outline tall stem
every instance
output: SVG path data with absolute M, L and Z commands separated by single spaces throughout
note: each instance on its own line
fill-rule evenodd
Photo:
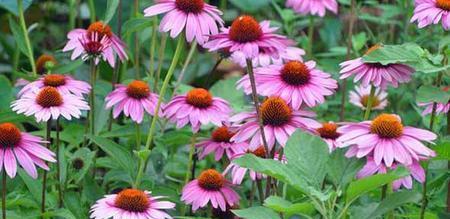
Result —
M 76 19 L 77 9 L 76 4 L 76 0 L 69 0 L 69 30 L 71 30 L 75 28 Z
M 58 197 L 58 206 L 61 208 L 63 205 L 63 195 L 61 177 L 61 167 L 60 158 L 61 160 L 60 153 L 60 122 L 59 117 L 56 121 L 56 138 L 55 145 L 56 143 L 56 148 L 57 164 L 56 162 L 57 168 L 57 177 Z
M 43 178 L 42 188 L 41 201 L 41 213 L 44 214 L 46 210 L 46 205 L 45 207 L 46 201 L 46 193 L 47 175 L 47 171 L 44 171 Z M 46 142 L 47 140 L 46 147 L 49 148 L 50 148 L 51 143 L 51 120 L 48 120 L 47 122 L 46 135 Z
M 366 109 L 364 116 L 364 120 L 368 120 L 370 118 L 370 114 L 372 109 L 374 96 L 375 94 L 376 89 L 375 86 L 371 85 L 370 94 L 368 98 Z
M 158 89 L 158 84 L 160 79 L 161 73 L 162 68 L 164 60 L 164 55 L 167 42 L 167 38 L 168 38 L 167 34 L 165 34 L 163 33 L 162 35 L 159 49 L 158 54 L 159 59 L 158 60 L 158 66 L 155 79 L 154 80 L 154 90 L 157 91 Z
M 177 82 L 175 86 L 173 94 L 174 93 L 178 90 L 178 89 L 181 84 L 188 66 L 189 66 L 190 63 L 195 52 L 197 48 L 197 41 L 194 41 L 192 44 L 187 57 L 180 72 L 180 74 L 178 78 Z
M 197 136 L 197 132 L 192 135 L 190 149 L 189 151 L 188 164 L 185 175 L 184 185 L 188 185 L 187 184 L 191 178 L 192 169 L 194 165 L 193 164 L 194 155 L 195 151 L 195 144 Z M 185 215 L 186 212 L 188 207 L 186 204 L 182 210 L 181 215 Z M 192 177 L 194 177 L 193 175 Z
M 92 24 L 93 23 L 96 21 L 96 17 L 95 6 L 94 0 L 88 0 L 88 4 L 90 16 L 90 20 Z
M 260 179 L 257 179 L 256 182 L 257 187 L 260 201 L 260 204 L 263 205 L 264 203 L 264 194 L 262 186 L 262 183 Z
M 134 47 L 135 52 L 134 56 L 135 60 L 134 66 L 135 64 L 135 75 L 136 79 L 140 79 L 140 50 L 138 33 L 137 31 L 134 35 L 134 43 L 135 49 Z M 138 17 L 139 9 L 139 0 L 134 0 L 134 17 L 136 18 Z
M 314 32 L 314 16 L 309 16 L 309 20 L 308 37 L 308 43 L 307 52 L 307 56 L 311 58 L 313 57 L 313 50 Z
M 6 192 L 7 194 L 6 182 L 7 178 L 6 180 L 7 175 L 6 177 L 6 171 L 2 171 L 2 219 L 6 219 Z
M 119 79 L 119 74 L 121 67 L 121 62 L 116 62 L 111 80 L 111 88 L 113 91 L 115 87 L 117 82 Z M 121 38 L 122 22 L 122 0 L 119 0 L 117 12 L 117 25 L 118 37 Z M 108 131 L 112 131 L 113 115 L 112 110 L 109 115 L 108 124 Z
M 141 132 L 140 125 L 137 123 L 135 123 L 136 129 L 136 146 L 135 150 L 138 151 L 140 150 L 141 142 Z
M 94 59 L 91 59 L 90 68 L 91 72 L 90 83 L 91 87 L 90 102 L 90 110 L 89 114 L 90 118 L 89 117 L 90 123 L 90 133 L 91 135 L 95 135 L 95 92 L 96 74 L 97 74 L 96 71 L 97 67 L 96 67 Z
M 154 60 L 155 62 L 154 56 L 155 58 L 155 54 L 157 39 L 158 21 L 158 17 L 156 16 L 153 17 L 152 30 L 152 34 L 150 50 L 150 63 L 149 72 L 148 74 L 149 78 L 153 78 L 154 76 L 155 68 L 154 70 L 155 65 Z
M 23 4 L 23 0 L 17 0 L 19 14 L 19 18 L 20 24 L 23 34 L 28 55 L 29 60 L 32 70 L 32 72 L 33 76 L 37 76 L 37 72 L 35 62 L 32 45 L 31 46 L 30 40 L 28 35 L 28 31 L 26 25 L 24 15 Z

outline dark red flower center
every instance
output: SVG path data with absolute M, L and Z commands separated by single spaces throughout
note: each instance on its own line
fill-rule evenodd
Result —
M 115 199 L 115 206 L 124 210 L 131 212 L 145 212 L 149 207 L 149 201 L 148 197 L 145 193 L 145 192 L 135 189 L 125 189 L 118 193 L 118 194 Z
M 361 97 L 360 102 L 364 107 L 367 107 L 369 99 L 369 96 L 371 95 L 365 95 Z M 376 107 L 380 105 L 381 101 L 379 100 L 377 96 L 373 96 L 372 99 L 372 107 Z
M 55 58 L 53 56 L 44 54 L 44 55 L 39 56 L 37 60 L 36 61 L 36 68 L 38 73 L 41 74 L 45 73 L 47 71 L 46 68 L 46 63 L 49 62 L 54 63 L 52 64 L 57 64 L 57 62 Z
M 233 22 L 229 31 L 229 35 L 230 39 L 237 42 L 244 43 L 255 41 L 259 39 L 263 34 L 262 30 L 259 24 L 253 17 L 244 15 L 246 16 L 241 16 L 235 19 Z
M 20 142 L 21 138 L 21 133 L 20 131 L 14 124 L 10 123 L 4 123 L 0 124 L 0 146 L 5 147 L 13 147 L 17 145 Z
M 127 95 L 131 97 L 136 99 L 140 99 L 148 97 L 150 94 L 150 89 L 147 83 L 143 81 L 137 80 L 132 81 L 127 87 L 126 91 Z
M 82 45 L 87 54 L 94 56 L 100 56 L 103 50 L 103 45 L 101 42 L 93 40 L 89 40 L 87 41 L 82 43 Z
M 292 110 L 282 98 L 278 97 L 269 97 L 264 101 L 260 107 L 261 114 L 263 122 L 264 125 L 279 126 L 281 126 L 289 122 L 291 118 L 292 114 Z
M 340 136 L 337 132 L 337 125 L 334 123 L 323 123 L 321 128 L 318 128 L 317 131 L 319 133 L 322 138 L 329 139 L 336 139 Z
M 206 90 L 202 88 L 195 88 L 193 89 L 187 93 L 186 102 L 189 104 L 198 108 L 206 108 L 212 105 L 212 100 L 213 102 L 212 96 L 209 91 Z
M 61 95 L 56 88 L 49 86 L 42 88 L 41 90 L 36 97 L 36 103 L 45 108 L 60 106 L 63 104 L 63 99 Z
M 235 133 L 229 131 L 228 127 L 224 126 L 218 128 L 212 132 L 212 139 L 216 142 L 222 142 L 229 143 L 231 138 L 233 137 Z
M 225 180 L 224 176 L 215 170 L 213 169 L 210 169 L 203 171 L 198 178 L 198 182 L 200 187 L 206 190 L 216 191 L 221 189 L 224 185 L 225 184 Z
M 103 22 L 98 21 L 93 23 L 88 27 L 87 31 L 89 35 L 94 34 L 92 33 L 97 33 L 100 39 L 104 36 L 111 37 L 112 35 L 111 27 L 110 26 L 103 23 Z
M 50 74 L 43 77 L 43 83 L 45 86 L 58 87 L 66 84 L 66 80 L 64 75 L 56 74 Z
M 401 136 L 403 132 L 403 126 L 401 122 L 398 117 L 392 114 L 381 114 L 372 121 L 372 123 L 370 127 L 371 133 L 377 134 L 379 136 L 383 138 L 397 138 Z
M 192 13 L 197 14 L 203 11 L 204 5 L 204 0 L 176 0 L 175 3 L 176 7 L 180 10 L 187 13 Z
M 281 70 L 281 76 L 282 80 L 288 84 L 292 85 L 297 86 L 303 85 L 308 83 L 310 79 L 310 71 L 306 65 L 302 62 L 298 61 L 290 61 L 285 64 Z
M 265 146 L 259 146 L 256 150 L 248 152 L 254 154 L 256 156 L 261 158 L 265 158 L 266 156 L 266 151 L 264 147 Z
M 450 0 L 436 0 L 436 6 L 444 10 L 449 11 L 450 11 Z

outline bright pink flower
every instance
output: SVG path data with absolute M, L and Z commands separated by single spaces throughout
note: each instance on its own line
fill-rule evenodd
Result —
M 190 122 L 193 132 L 198 132 L 201 125 L 212 123 L 217 126 L 221 126 L 223 122 L 227 121 L 232 110 L 231 109 L 227 101 L 220 98 L 214 97 L 206 90 L 201 88 L 196 88 L 186 93 L 188 94 L 175 96 L 164 108 L 165 117 L 169 119 L 170 122 L 177 124 L 177 128 L 183 127 Z
M 410 21 L 411 22 L 417 22 L 420 29 L 431 24 L 437 24 L 440 20 L 445 31 L 450 29 L 450 1 L 446 0 L 415 0 L 415 7 L 414 14 Z
M 131 117 L 131 119 L 137 123 L 142 123 L 144 116 L 144 110 L 148 113 L 153 116 L 156 108 L 159 97 L 158 95 L 151 92 L 149 87 L 147 83 L 143 81 L 136 80 L 127 85 L 120 84 L 116 85 L 116 89 L 109 94 L 106 98 L 106 110 L 114 106 L 113 113 L 113 117 L 117 118 L 122 111 L 127 117 Z M 163 113 L 160 111 L 158 116 L 162 117 Z
M 204 171 L 200 174 L 198 178 L 190 182 L 183 188 L 181 200 L 187 204 L 192 204 L 192 209 L 194 212 L 198 209 L 205 206 L 210 202 L 211 202 L 213 208 L 219 208 L 223 211 L 227 211 L 227 206 L 233 206 L 239 203 L 240 196 L 231 188 L 231 183 L 227 181 L 223 175 L 213 169 L 209 169 Z
M 21 132 L 13 123 L 0 123 L 0 172 L 4 166 L 6 172 L 10 178 L 15 178 L 17 171 L 17 161 L 27 174 L 36 179 L 38 175 L 36 166 L 48 171 L 50 169 L 44 161 L 52 162 L 56 162 L 54 153 L 41 145 L 43 143 L 47 143 L 40 138 L 23 132 Z
M 156 4 L 144 10 L 144 16 L 151 17 L 160 14 L 167 13 L 160 22 L 160 32 L 170 32 L 170 37 L 175 38 L 184 30 L 186 31 L 186 38 L 188 42 L 192 42 L 195 39 L 201 45 L 208 41 L 209 35 L 218 33 L 218 25 L 223 26 L 224 21 L 219 17 L 223 13 L 215 7 L 204 2 L 204 0 L 157 0 Z
M 367 106 L 370 94 L 371 87 L 357 86 L 356 86 L 354 91 L 350 91 L 350 103 L 362 109 L 363 110 L 365 110 Z M 388 94 L 380 88 L 376 88 L 374 96 L 372 99 L 372 110 L 382 110 L 386 107 L 388 103 L 387 96 Z
M 320 136 L 327 144 L 329 148 L 330 153 L 331 152 L 335 149 L 342 146 L 341 142 L 336 141 L 336 139 L 342 134 L 337 131 L 338 126 L 336 123 L 332 122 L 326 122 L 328 123 L 323 123 L 321 127 L 317 129 L 316 130 Z
M 250 169 L 242 167 L 232 162 L 230 162 L 230 163 L 227 167 L 224 172 L 225 175 L 229 173 L 231 173 L 232 181 L 232 183 L 236 185 L 240 185 L 242 182 L 248 170 L 251 180 L 254 180 L 253 181 L 261 179 L 265 176 Z M 233 158 L 234 159 L 241 157 L 246 154 L 249 153 L 261 158 L 265 158 L 266 156 L 266 151 L 263 146 L 259 146 L 258 148 L 254 149 L 247 149 L 245 148 L 240 150 Z
M 64 47 L 62 52 L 73 51 L 71 58 L 73 60 L 77 58 L 81 55 L 84 61 L 85 60 L 92 58 L 97 65 L 100 60 L 100 58 L 108 62 L 110 66 L 115 67 L 115 54 L 117 54 L 120 60 L 123 61 L 129 59 L 125 51 L 125 45 L 111 30 L 109 26 L 100 22 L 94 22 L 87 29 L 75 29 L 69 32 L 67 36 L 69 40 L 65 47 Z
M 445 104 L 443 103 L 437 103 L 436 106 L 436 114 L 445 114 L 449 112 L 450 108 L 450 102 L 449 102 Z M 427 103 L 418 103 L 419 106 L 426 107 L 422 114 L 423 115 L 431 114 L 433 110 L 433 106 L 434 104 L 433 102 L 429 102 Z
M 407 82 L 411 80 L 411 76 L 415 71 L 414 69 L 406 65 L 402 64 L 392 64 L 384 65 L 377 63 L 365 63 L 362 57 L 340 63 L 341 69 L 340 73 L 341 75 L 340 79 L 344 79 L 355 75 L 354 82 L 360 81 L 361 79 L 363 87 L 369 87 L 371 84 L 377 87 L 381 87 L 382 89 L 386 89 L 387 85 L 392 85 L 393 87 L 397 87 L 399 83 L 403 83 Z M 366 55 L 380 48 L 382 45 L 375 45 L 369 49 L 366 53 Z
M 47 86 L 53 87 L 57 89 L 61 93 L 70 93 L 81 97 L 85 94 L 90 93 L 91 87 L 87 82 L 81 81 L 73 79 L 71 76 L 59 74 L 47 74 L 37 80 L 26 85 L 18 94 L 19 97 L 26 93 L 36 89 L 40 89 Z
M 303 49 L 295 47 L 287 47 L 284 51 L 279 54 L 279 57 L 274 57 L 269 54 L 266 54 L 262 53 L 256 57 L 252 59 L 253 67 L 256 67 L 260 66 L 264 67 L 270 65 L 270 64 L 281 65 L 288 61 L 303 61 L 303 57 L 301 56 L 305 55 L 305 51 Z M 247 66 L 245 54 L 243 52 L 237 51 L 231 55 L 231 61 L 238 64 L 243 67 Z
M 240 16 L 233 21 L 231 27 L 221 29 L 221 33 L 211 36 L 209 41 L 203 46 L 211 51 L 216 51 L 226 49 L 231 53 L 238 52 L 242 52 L 245 58 L 250 58 L 252 59 L 257 57 L 261 54 L 265 54 L 275 58 L 278 58 L 280 54 L 284 52 L 287 47 L 294 43 L 285 37 L 274 33 L 279 28 L 270 27 L 270 21 L 265 21 L 258 23 L 252 16 Z
M 283 65 L 270 65 L 266 67 L 261 67 L 254 70 L 256 85 L 259 94 L 263 96 L 279 96 L 285 100 L 294 109 L 300 109 L 304 102 L 308 107 L 312 107 L 325 101 L 325 96 L 333 95 L 335 90 L 338 86 L 337 81 L 331 78 L 331 75 L 315 68 L 317 64 L 313 61 L 309 61 L 305 63 L 298 61 L 290 61 Z M 251 91 L 251 85 L 248 74 L 238 81 L 238 88 L 243 87 L 245 92 L 250 95 Z
M 133 189 L 125 189 L 117 194 L 106 195 L 104 198 L 98 200 L 91 208 L 90 218 L 97 219 L 108 219 L 112 218 L 117 219 L 172 219 L 172 217 L 163 210 L 175 209 L 175 204 L 168 201 L 162 201 L 158 200 L 165 197 L 161 196 L 156 196 L 152 197 L 150 192 Z
M 62 116 L 70 121 L 72 117 L 79 118 L 81 115 L 81 110 L 89 110 L 89 106 L 82 97 L 78 96 L 68 93 L 60 93 L 56 88 L 47 86 L 40 89 L 35 89 L 22 95 L 19 99 L 13 102 L 11 106 L 12 110 L 19 114 L 23 113 L 27 116 L 34 115 L 38 123 L 39 122 L 44 121 L 45 122 L 52 118 L 55 120 Z
M 321 127 L 321 124 L 314 120 L 306 117 L 313 117 L 316 115 L 312 112 L 301 110 L 293 110 L 286 102 L 286 101 L 279 97 L 270 97 L 264 101 L 260 107 L 260 111 L 264 126 L 265 135 L 269 149 L 272 150 L 276 143 L 277 143 L 284 147 L 287 141 L 297 128 L 300 128 L 306 131 L 315 132 L 314 130 Z M 240 124 L 244 123 L 239 127 L 239 131 L 231 138 L 231 141 L 238 142 L 245 142 L 250 140 L 250 148 L 254 149 L 263 144 L 259 127 L 256 111 L 248 112 L 240 113 L 230 118 L 230 121 Z
M 420 157 L 431 157 L 435 156 L 435 152 L 424 145 L 421 141 L 425 141 L 430 143 L 438 137 L 435 134 L 429 131 L 403 125 L 399 116 L 394 114 L 382 114 L 371 121 L 366 121 L 358 123 L 352 123 L 338 128 L 338 131 L 343 134 L 336 140 L 342 143 L 342 147 L 351 146 L 347 152 L 346 156 L 351 157 L 355 156 L 359 158 L 366 156 L 373 156 L 376 164 L 378 165 L 383 162 L 387 167 L 391 167 L 394 161 L 406 165 L 411 165 L 414 160 L 418 162 Z
M 209 154 L 213 152 L 215 153 L 215 160 L 218 161 L 222 158 L 224 154 L 230 159 L 238 152 L 248 147 L 248 144 L 246 142 L 238 143 L 232 142 L 230 141 L 231 137 L 235 134 L 235 129 L 227 126 L 221 126 L 213 131 L 210 138 L 203 141 L 199 142 L 196 146 L 202 149 L 199 158 L 202 159 Z
M 294 11 L 300 14 L 305 15 L 309 14 L 313 15 L 317 15 L 321 17 L 325 16 L 326 10 L 328 10 L 334 13 L 335 14 L 337 14 L 338 10 L 338 4 L 336 0 L 287 0 L 286 3 L 286 7 L 294 8 L 293 9 Z
M 394 181 L 393 184 L 393 189 L 398 190 L 402 186 L 408 189 L 412 189 L 412 178 L 416 179 L 418 182 L 423 183 L 425 180 L 425 172 L 419 163 L 419 162 L 414 160 L 410 165 L 406 166 L 410 173 L 410 175 Z M 372 157 L 368 157 L 365 166 L 357 173 L 357 178 L 362 178 L 370 176 L 376 174 L 383 174 L 387 173 L 388 169 L 396 169 L 399 164 L 395 163 L 395 161 L 391 167 L 387 167 L 382 163 L 377 165 Z

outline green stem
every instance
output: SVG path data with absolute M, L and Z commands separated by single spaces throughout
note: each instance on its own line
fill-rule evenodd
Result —
M 308 43 L 307 52 L 307 56 L 311 58 L 313 57 L 313 50 L 314 32 L 314 16 L 309 16 L 309 20 L 308 37 Z
M 138 123 L 134 123 L 136 124 L 136 149 L 134 150 L 138 151 L 140 150 L 141 142 L 141 132 L 140 125 Z
M 188 164 L 185 175 L 184 185 L 188 185 L 187 184 L 191 178 L 191 171 L 194 165 L 193 164 L 194 155 L 195 151 L 195 145 L 197 136 L 197 132 L 192 135 L 190 149 L 189 151 Z M 188 207 L 189 206 L 185 205 L 181 213 L 181 215 L 185 215 L 186 212 Z
M 154 59 L 156 47 L 157 39 L 158 20 L 158 17 L 154 15 L 153 19 L 152 34 L 150 50 L 150 58 L 149 75 L 148 73 L 149 79 L 154 77 L 154 71 L 155 73 L 154 66 L 155 66 Z
M 46 201 L 46 196 L 47 178 L 47 171 L 44 171 L 43 178 L 42 188 L 41 199 L 41 213 L 44 214 L 46 210 L 46 205 L 45 207 Z M 49 150 L 50 149 L 51 141 L 51 120 L 49 120 L 47 121 L 46 134 L 46 142 L 47 140 L 46 146 Z
M 76 4 L 76 0 L 69 0 L 69 30 L 71 30 L 75 28 L 76 19 L 77 9 Z
M 158 89 L 158 84 L 160 79 L 162 67 L 163 67 L 164 57 L 165 50 L 167 42 L 167 38 L 168 38 L 167 34 L 162 34 L 160 45 L 158 53 L 158 58 L 159 56 L 158 62 L 158 66 L 155 79 L 154 80 L 154 90 L 157 91 Z
M 91 73 L 90 82 L 91 88 L 90 103 L 90 111 L 89 115 L 90 125 L 90 134 L 94 136 L 95 134 L 95 91 L 96 75 L 97 67 L 96 67 L 94 59 L 91 59 L 90 67 Z
M 6 171 L 2 171 L 2 218 L 5 219 L 6 219 L 6 195 L 7 191 L 6 184 L 7 186 L 6 182 L 7 178 L 6 180 L 7 175 L 6 177 Z
M 450 213 L 450 180 L 448 183 L 447 200 L 447 212 Z M 450 113 L 447 113 L 447 136 L 450 135 Z M 450 168 L 450 161 L 448 161 L 447 166 L 449 170 Z
M 183 79 L 188 66 L 189 66 L 190 63 L 195 52 L 197 48 L 197 41 L 194 41 L 191 46 L 190 51 L 189 49 L 188 55 L 184 63 L 176 84 L 174 90 L 173 94 L 175 94 L 177 91 L 182 82 Z
M 134 35 L 134 46 L 135 46 L 134 50 L 135 54 L 134 55 L 135 61 L 134 66 L 135 64 L 135 75 L 136 79 L 140 79 L 140 53 L 139 38 L 138 33 L 137 31 Z M 134 0 L 134 17 L 137 18 L 139 13 L 139 0 Z
M 257 179 L 256 182 L 257 187 L 260 201 L 260 204 L 263 205 L 264 203 L 264 194 L 262 186 L 262 184 L 261 180 Z
M 370 114 L 372 109 L 373 101 L 376 89 L 376 87 L 372 85 L 371 86 L 370 93 L 368 99 L 366 109 L 364 116 L 364 119 L 365 121 L 369 119 L 370 118 Z
M 34 58 L 33 49 L 29 39 L 28 32 L 25 21 L 23 7 L 23 0 L 17 0 L 19 15 L 19 19 L 21 28 L 24 36 L 25 44 L 27 51 L 30 64 L 32 68 L 32 72 L 33 76 L 37 77 L 37 72 Z
M 90 22 L 92 23 L 96 22 L 96 18 L 95 5 L 94 0 L 88 0 L 88 4 L 90 17 Z
M 56 143 L 56 148 L 57 164 L 56 162 L 57 168 L 57 172 L 56 176 L 57 180 L 58 196 L 58 206 L 60 209 L 63 205 L 63 194 L 61 180 L 61 175 L 60 150 L 60 122 L 59 117 L 56 121 L 56 138 L 55 145 Z

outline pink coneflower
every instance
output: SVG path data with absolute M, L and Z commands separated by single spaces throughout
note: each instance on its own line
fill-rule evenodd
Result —
M 115 54 L 117 54 L 120 60 L 123 61 L 129 59 L 125 51 L 125 45 L 111 30 L 110 26 L 98 21 L 93 23 L 87 29 L 75 29 L 69 32 L 67 36 L 69 40 L 65 47 L 64 47 L 62 52 L 73 51 L 71 58 L 73 60 L 77 58 L 81 55 L 84 60 L 93 58 L 96 64 L 102 59 L 110 64 L 110 66 L 115 67 Z
M 195 39 L 201 45 L 208 41 L 209 35 L 218 33 L 218 25 L 223 26 L 224 21 L 220 17 L 223 13 L 215 7 L 204 2 L 204 0 L 156 0 L 157 4 L 150 7 L 144 10 L 144 16 L 151 17 L 160 14 L 167 13 L 160 22 L 160 32 L 170 32 L 170 37 L 175 38 L 184 30 L 186 31 L 186 38 L 188 42 L 192 42 Z
M 71 93 L 77 96 L 83 96 L 83 94 L 87 94 L 91 91 L 91 86 L 86 82 L 73 79 L 71 76 L 59 74 L 47 74 L 35 81 L 30 83 L 23 88 L 18 94 L 19 97 L 26 93 L 30 92 L 35 89 L 40 89 L 47 86 L 53 87 L 57 89 L 61 93 Z
M 328 123 L 323 123 L 321 127 L 317 129 L 316 130 L 320 136 L 327 144 L 329 148 L 330 153 L 331 152 L 335 149 L 339 147 L 341 147 L 342 144 L 335 140 L 342 134 L 337 131 L 338 126 L 336 123 L 332 122 L 326 122 Z
M 265 135 L 268 146 L 270 150 L 274 147 L 276 142 L 284 147 L 289 137 L 294 133 L 297 128 L 300 128 L 306 131 L 313 131 L 313 130 L 321 127 L 321 124 L 314 120 L 306 117 L 313 117 L 316 115 L 312 112 L 301 110 L 293 110 L 286 102 L 286 101 L 279 97 L 269 97 L 264 101 L 260 107 L 260 111 L 264 127 Z M 231 141 L 238 142 L 245 142 L 250 140 L 250 148 L 254 149 L 264 144 L 263 143 L 258 123 L 257 111 L 249 112 L 240 113 L 230 118 L 230 121 L 237 123 L 245 123 L 239 127 L 239 131 L 231 138 Z
M 54 153 L 40 145 L 45 142 L 40 138 L 20 131 L 13 123 L 0 123 L 0 171 L 3 167 L 10 178 L 14 178 L 17 172 L 17 161 L 27 174 L 36 179 L 38 175 L 36 166 L 48 171 L 50 169 L 44 161 L 52 162 L 56 162 Z
M 161 196 L 151 196 L 149 191 L 143 191 L 135 189 L 125 189 L 117 194 L 106 195 L 104 198 L 98 200 L 92 207 L 90 211 L 90 218 L 97 219 L 108 219 L 112 218 L 117 219 L 171 219 L 172 217 L 163 210 L 174 209 L 176 204 L 168 201 L 162 201 L 158 200 L 165 197 Z
M 418 182 L 423 183 L 425 180 L 425 171 L 421 166 L 418 161 L 414 161 L 409 165 L 405 167 L 410 171 L 410 175 L 394 181 L 393 184 L 393 189 L 398 190 L 402 186 L 408 189 L 412 189 L 412 178 L 416 179 Z M 372 157 L 368 157 L 365 165 L 357 174 L 357 178 L 362 178 L 370 176 L 376 174 L 384 174 L 388 172 L 388 169 L 392 169 L 392 170 L 397 168 L 398 164 L 394 162 L 390 168 L 385 166 L 383 163 L 377 165 Z
M 343 143 L 343 147 L 351 146 L 346 155 L 349 157 L 355 156 L 359 158 L 366 156 L 373 156 L 376 164 L 378 165 L 383 162 L 387 167 L 391 167 L 394 161 L 406 165 L 412 164 L 413 160 L 419 161 L 419 157 L 430 157 L 435 156 L 435 152 L 424 145 L 421 141 L 425 141 L 430 143 L 438 137 L 433 133 L 426 130 L 410 127 L 403 125 L 399 116 L 394 114 L 382 114 L 371 121 L 367 121 L 345 125 L 337 129 L 343 134 L 336 140 Z
M 314 61 L 309 61 L 304 63 L 299 61 L 290 61 L 283 65 L 272 65 L 254 69 L 256 85 L 259 94 L 263 96 L 279 96 L 287 101 L 288 104 L 292 106 L 293 109 L 300 109 L 303 103 L 310 107 L 312 107 L 325 101 L 325 96 L 333 95 L 334 89 L 338 88 L 337 81 L 331 78 L 331 75 L 315 68 L 316 64 Z M 251 85 L 248 74 L 238 81 L 238 88 L 243 87 L 245 92 L 250 95 L 251 91 Z
M 198 132 L 202 124 L 205 125 L 211 122 L 212 123 L 217 126 L 221 126 L 223 122 L 227 121 L 232 110 L 231 109 L 227 101 L 217 97 L 213 97 L 207 90 L 200 88 L 194 88 L 186 94 L 175 96 L 164 108 L 164 113 L 171 123 L 177 123 L 177 128 L 183 127 L 187 124 L 190 123 L 194 132 Z
M 301 56 L 305 55 L 305 51 L 303 49 L 295 47 L 287 47 L 284 51 L 279 54 L 279 57 L 274 57 L 268 54 L 261 53 L 260 55 L 252 59 L 252 63 L 254 67 L 260 66 L 264 67 L 270 65 L 270 64 L 281 65 L 285 62 L 290 61 L 303 61 L 303 57 Z M 232 54 L 230 58 L 232 62 L 239 64 L 242 68 L 247 66 L 245 54 L 243 52 L 237 51 Z
M 366 109 L 368 103 L 371 87 L 357 86 L 354 91 L 350 91 L 350 103 L 364 110 Z M 374 95 L 372 98 L 372 110 L 382 110 L 386 107 L 388 103 L 387 97 L 388 93 L 379 88 L 376 88 Z
M 130 117 L 134 121 L 138 123 L 142 123 L 144 116 L 144 110 L 148 113 L 153 116 L 155 111 L 159 96 L 151 92 L 149 87 L 147 83 L 143 81 L 135 80 L 126 86 L 121 84 L 116 85 L 116 89 L 109 94 L 106 98 L 106 108 L 108 109 L 114 106 L 113 113 L 113 117 L 117 118 L 123 110 L 125 116 Z M 163 114 L 160 110 L 159 116 L 163 116 Z
M 47 72 L 48 71 L 47 67 L 49 64 L 54 65 L 58 64 L 54 56 L 45 54 L 42 55 L 37 58 L 36 63 L 36 69 L 38 74 L 43 74 Z
M 215 51 L 224 49 L 228 49 L 232 53 L 239 51 L 242 52 L 245 58 L 253 58 L 257 57 L 261 54 L 265 54 L 278 59 L 280 53 L 282 53 L 288 46 L 294 44 L 285 37 L 274 33 L 279 28 L 270 27 L 270 21 L 265 21 L 258 23 L 252 16 L 240 16 L 235 19 L 230 27 L 221 29 L 221 33 L 211 36 L 209 41 L 203 46 L 211 51 Z
M 414 14 L 410 21 L 413 22 L 417 21 L 419 29 L 432 24 L 437 24 L 440 20 L 445 31 L 450 29 L 450 1 L 446 0 L 415 0 L 415 7 Z
M 232 162 L 227 166 L 227 167 L 224 172 L 225 175 L 229 173 L 231 174 L 232 179 L 232 183 L 236 185 L 240 185 L 248 171 L 251 179 L 253 181 L 262 179 L 265 176 L 250 169 L 242 167 Z M 240 153 L 236 155 L 233 159 L 239 158 L 248 153 L 253 154 L 258 157 L 262 158 L 266 158 L 266 151 L 264 147 L 265 146 L 259 146 L 258 148 L 251 150 L 243 149 L 242 148 Z
M 448 103 L 436 103 L 436 109 L 435 113 L 438 114 L 445 114 L 449 112 L 450 108 L 450 102 L 446 102 Z M 429 102 L 427 103 L 418 103 L 419 106 L 425 107 L 425 109 L 422 113 L 422 115 L 432 114 L 433 108 L 434 103 L 433 102 Z
M 321 17 L 325 16 L 327 9 L 335 14 L 337 14 L 338 10 L 338 4 L 336 0 L 287 0 L 286 3 L 286 7 L 290 7 L 291 8 L 296 12 L 303 15 L 311 14 L 312 15 L 317 15 Z
M 81 110 L 89 110 L 89 105 L 82 99 L 84 98 L 68 93 L 60 93 L 57 89 L 53 87 L 48 86 L 41 89 L 36 89 L 30 92 L 26 93 L 17 100 L 12 103 L 12 110 L 17 112 L 19 114 L 23 113 L 27 116 L 35 115 L 37 122 L 48 121 L 51 117 L 55 120 L 62 116 L 70 121 L 72 117 L 79 118 L 81 114 Z
M 205 206 L 210 202 L 211 202 L 213 208 L 219 208 L 223 211 L 227 211 L 227 206 L 233 206 L 238 203 L 240 198 L 238 194 L 231 188 L 231 183 L 227 181 L 223 175 L 213 169 L 209 169 L 204 171 L 200 174 L 198 178 L 190 182 L 183 188 L 181 200 L 187 204 L 192 204 L 192 209 L 194 212 L 198 209 Z
M 239 143 L 231 142 L 230 140 L 235 133 L 235 131 L 233 128 L 226 126 L 221 126 L 213 131 L 210 138 L 200 142 L 196 146 L 202 149 L 199 158 L 202 159 L 209 154 L 213 152 L 215 153 L 215 160 L 217 161 L 222 158 L 224 154 L 230 159 L 238 152 L 248 147 L 248 144 L 245 142 Z
M 414 69 L 404 64 L 393 64 L 383 65 L 379 63 L 365 63 L 362 57 L 340 63 L 341 69 L 340 73 L 341 75 L 340 79 L 344 79 L 355 75 L 354 82 L 361 81 L 363 86 L 366 87 L 370 86 L 371 84 L 376 87 L 380 87 L 385 90 L 388 84 L 392 85 L 393 87 L 397 87 L 399 83 L 403 83 L 407 82 L 411 80 L 411 76 L 415 71 Z M 371 47 L 366 53 L 366 55 L 382 47 L 382 46 L 378 44 Z

